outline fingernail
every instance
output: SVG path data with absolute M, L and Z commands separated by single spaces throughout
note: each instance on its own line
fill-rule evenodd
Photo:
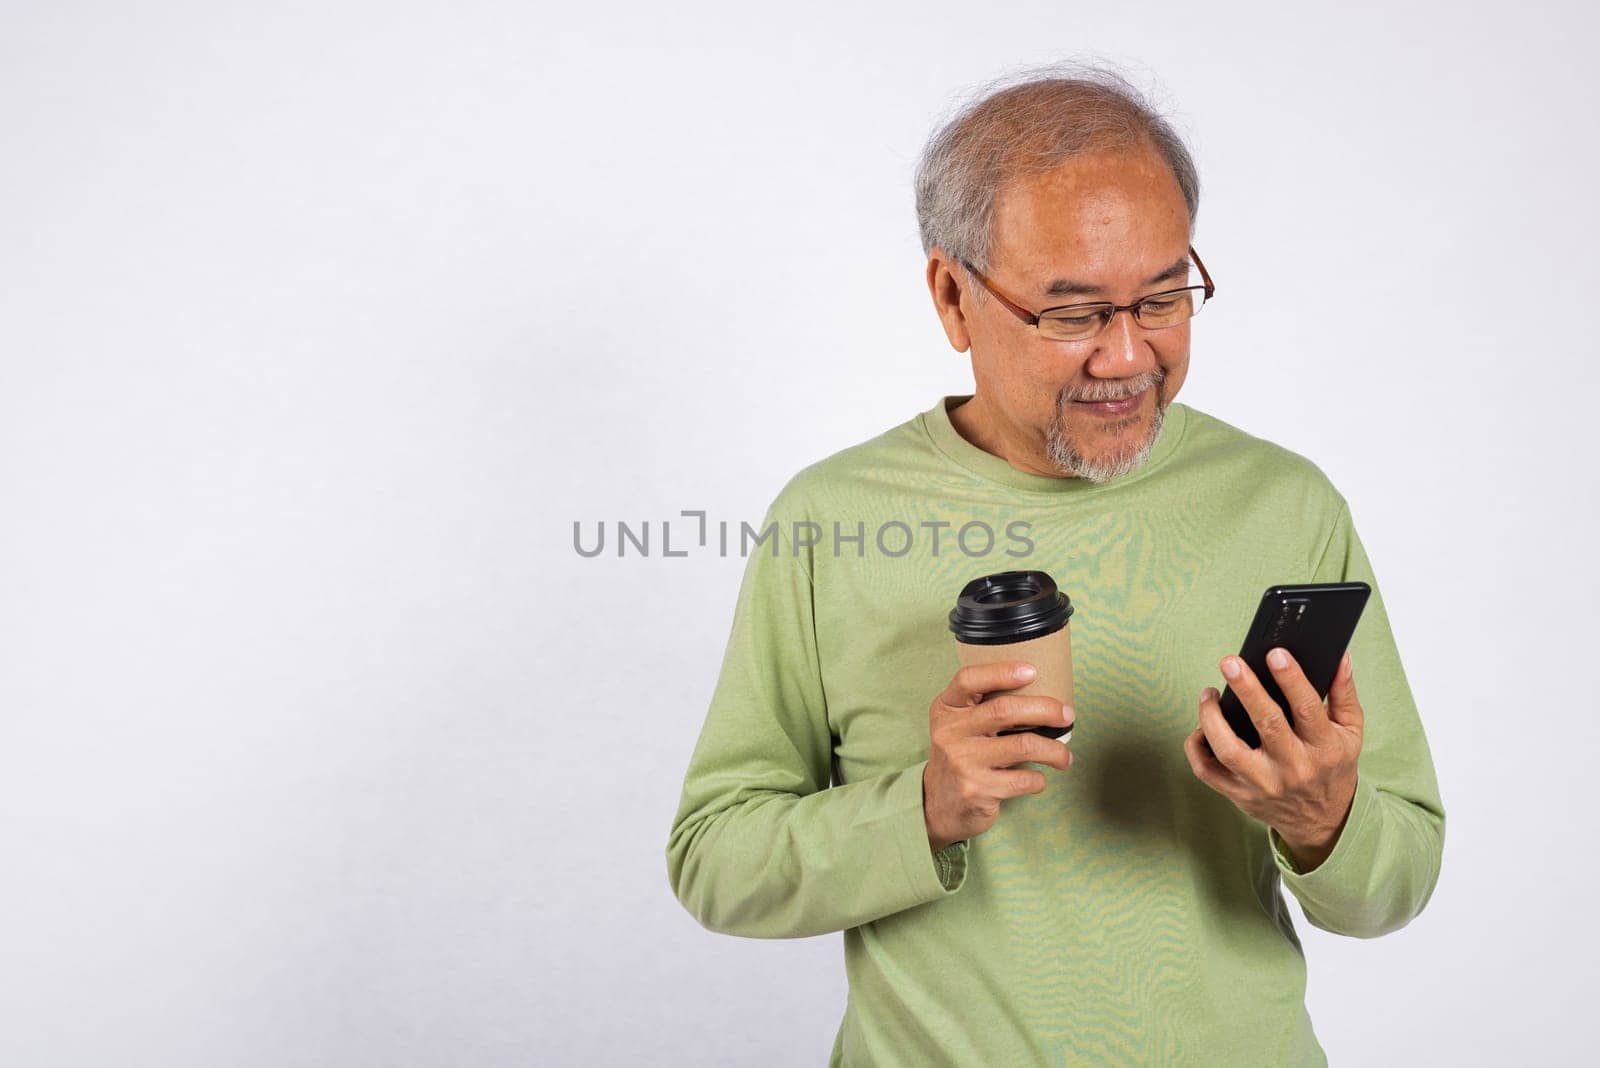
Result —
M 1348 680 L 1353 674 L 1353 670 L 1349 652 L 1347 651 L 1343 657 L 1343 674 Z
M 1072 707 L 1063 705 L 1063 710 L 1062 723 L 1069 725 L 1075 723 L 1075 713 Z
M 1276 669 L 1284 669 L 1288 664 L 1288 655 L 1281 649 L 1273 649 L 1268 655 L 1267 659 L 1270 666 Z
M 1021 664 L 1015 671 L 1016 677 L 1024 679 L 1032 679 L 1036 674 L 1036 668 L 1030 664 Z
M 1232 658 L 1227 658 L 1222 663 L 1221 669 L 1223 673 L 1227 678 L 1232 679 L 1237 678 L 1240 673 L 1238 662 Z

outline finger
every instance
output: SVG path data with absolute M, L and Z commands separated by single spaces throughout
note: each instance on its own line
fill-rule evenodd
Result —
M 1198 706 L 1201 730 L 1217 761 L 1246 785 L 1259 785 L 1263 780 L 1261 764 L 1267 759 L 1262 752 L 1251 748 L 1230 727 L 1222 713 L 1220 705 L 1220 695 L 1213 687 L 1207 687 Z
M 1043 772 L 1029 769 L 989 771 L 983 779 L 982 784 L 992 797 L 1002 800 L 1026 794 L 1041 794 L 1049 783 Z
M 994 735 L 1000 731 L 1016 727 L 1042 726 L 1047 727 L 1072 727 L 1075 718 L 1073 710 L 1055 698 L 1044 695 L 1019 695 L 1003 694 L 986 699 L 981 708 L 968 715 L 974 733 Z
M 1332 729 L 1324 703 L 1291 653 L 1282 647 L 1274 647 L 1267 655 L 1268 668 L 1286 700 L 1293 715 L 1293 731 L 1308 743 L 1323 746 L 1332 736 Z
M 1034 680 L 1037 671 L 1032 664 L 1025 661 L 998 661 L 990 663 L 970 665 L 960 668 L 940 696 L 939 703 L 951 708 L 969 707 L 980 703 L 987 694 L 1020 687 Z
M 1195 776 L 1216 792 L 1237 803 L 1245 794 L 1244 784 L 1220 762 L 1208 747 L 1203 729 L 1197 728 L 1186 739 L 1184 745 L 1185 754 Z
M 979 743 L 977 751 L 983 766 L 992 769 L 1006 769 L 1025 763 L 1041 763 L 1064 770 L 1072 763 L 1071 749 L 1057 741 L 1032 732 L 1023 732 L 1016 734 L 984 739 Z
M 1290 758 L 1295 747 L 1302 744 L 1291 729 L 1282 709 L 1261 685 L 1255 674 L 1240 656 L 1224 657 L 1221 665 L 1224 676 L 1254 725 L 1260 737 L 1262 750 L 1275 760 L 1282 761 Z
M 1329 694 L 1329 714 L 1332 722 L 1356 733 L 1359 739 L 1364 729 L 1364 712 L 1358 699 L 1353 681 L 1353 665 L 1348 650 L 1344 655 Z

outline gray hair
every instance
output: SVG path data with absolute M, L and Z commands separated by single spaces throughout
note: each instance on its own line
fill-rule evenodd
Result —
M 986 271 L 992 251 L 994 206 L 1001 191 L 1014 179 L 1047 172 L 1074 156 L 1098 148 L 1150 145 L 1167 161 L 1185 198 L 1192 235 L 1198 206 L 1199 177 L 1190 152 L 1169 121 L 1123 75 L 1107 67 L 1067 61 L 1015 71 L 979 87 L 929 140 L 914 173 L 915 203 L 924 255 L 937 246 L 956 259 Z

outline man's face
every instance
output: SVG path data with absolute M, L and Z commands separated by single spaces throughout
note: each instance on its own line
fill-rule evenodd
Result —
M 967 287 L 959 304 L 969 338 L 982 415 L 1026 464 L 1033 456 L 1051 472 L 1105 481 L 1143 464 L 1158 435 L 1166 406 L 1175 397 L 1187 374 L 1190 323 L 1152 330 L 1140 326 L 1129 312 L 1118 313 L 1096 337 L 1076 343 L 1046 339 L 989 295 L 978 305 Z M 1107 300 L 1123 306 L 1155 292 L 1191 284 L 1186 276 L 1166 273 L 1188 257 L 1189 220 L 1182 192 L 1166 163 L 1151 149 L 1087 153 L 1042 176 L 1021 179 L 1002 191 L 994 215 L 994 250 L 987 274 L 999 289 L 1031 312 L 1062 305 Z M 1131 410 L 1119 411 L 1092 402 L 1136 396 Z

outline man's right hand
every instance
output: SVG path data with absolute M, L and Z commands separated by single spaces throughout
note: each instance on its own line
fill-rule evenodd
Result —
M 1046 788 L 1045 773 L 1013 766 L 1031 761 L 1065 770 L 1072 763 L 1071 751 L 1061 742 L 1030 731 L 997 737 L 997 732 L 1011 727 L 1072 725 L 1073 710 L 1049 696 L 1000 695 L 984 700 L 987 695 L 1024 686 L 1034 678 L 1034 666 L 1018 660 L 962 667 L 929 708 L 930 752 L 923 778 L 924 812 L 930 846 L 934 851 L 984 832 L 997 820 L 1001 800 L 1024 794 L 1038 794 Z

